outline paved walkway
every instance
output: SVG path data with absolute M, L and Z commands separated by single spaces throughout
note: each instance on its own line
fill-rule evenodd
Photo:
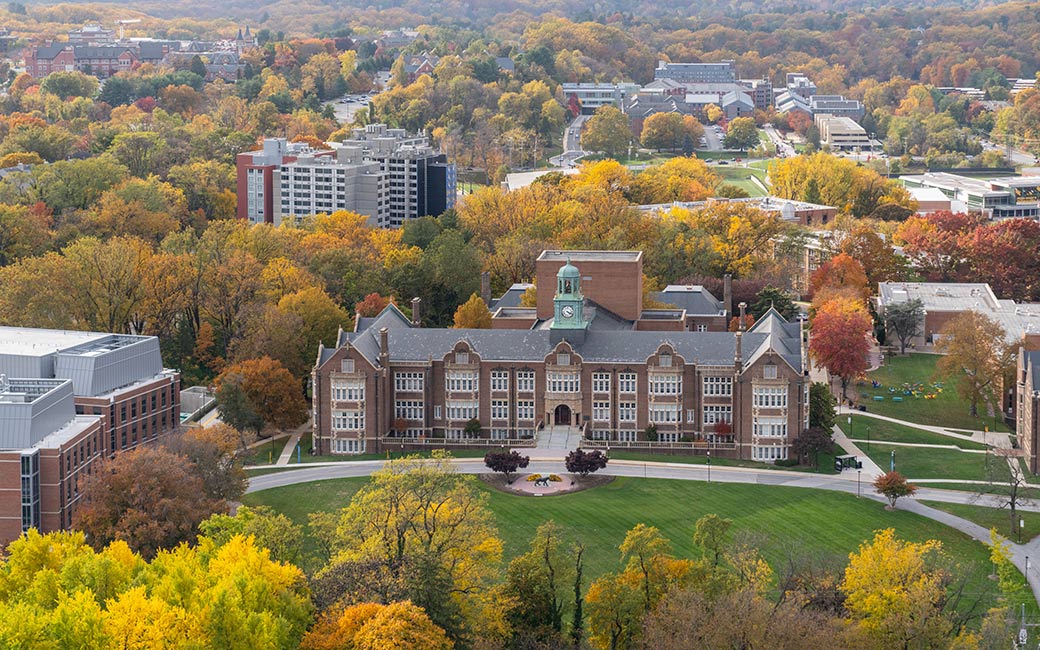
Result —
M 867 411 L 866 412 L 851 410 L 847 407 L 843 408 L 839 407 L 839 418 L 846 417 L 851 414 L 894 423 L 917 429 L 931 432 L 955 439 L 977 442 L 1001 449 L 1011 449 L 1010 434 L 1004 432 L 952 429 L 903 420 Z
M 303 434 L 312 429 L 310 420 L 299 427 L 290 434 L 289 439 L 278 459 L 274 464 L 277 466 L 284 466 L 289 465 L 295 451 Z

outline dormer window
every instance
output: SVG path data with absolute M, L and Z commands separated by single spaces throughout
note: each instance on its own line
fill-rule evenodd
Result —
M 672 356 L 667 353 L 662 353 L 659 357 L 659 367 L 672 367 Z
M 571 361 L 570 354 L 565 353 L 561 353 L 557 355 L 557 365 L 565 366 L 570 364 Z
M 763 367 L 763 377 L 766 379 L 776 379 L 778 375 L 777 372 L 777 365 L 767 365 Z
M 343 359 L 341 362 L 341 372 L 346 373 L 351 373 L 355 372 L 355 367 L 353 359 Z
M 457 352 L 455 355 L 455 364 L 469 364 L 469 352 Z

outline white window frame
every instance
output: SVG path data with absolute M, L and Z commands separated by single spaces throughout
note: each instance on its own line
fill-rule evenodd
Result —
M 574 372 L 558 372 L 555 371 L 547 373 L 547 393 L 556 393 L 571 394 L 580 392 L 580 373 Z
M 492 392 L 508 392 L 509 388 L 509 374 L 508 370 L 492 370 L 490 374 L 490 387 Z
M 516 417 L 518 421 L 533 422 L 535 418 L 535 402 L 532 400 L 521 400 L 516 402 Z
M 675 424 L 679 422 L 680 412 L 680 405 L 676 404 L 651 404 L 649 410 L 649 421 L 655 424 Z
M 497 421 L 508 420 L 509 416 L 509 400 L 491 400 L 491 419 Z
M 703 396 L 708 397 L 732 397 L 732 388 L 733 378 L 728 376 L 705 376 L 702 378 L 703 390 Z
M 602 402 L 598 401 L 593 403 L 592 414 L 592 418 L 594 422 L 610 422 L 610 401 L 604 401 Z
M 753 436 L 761 438 L 783 438 L 787 437 L 787 418 L 783 417 L 755 417 L 753 423 Z
M 788 404 L 788 386 L 771 386 L 755 385 L 753 388 L 753 406 L 760 408 L 786 408 Z
M 621 394 L 636 394 L 638 387 L 638 376 L 636 373 L 628 372 L 626 373 L 618 373 L 618 392 Z
M 703 412 L 702 425 L 707 426 L 716 424 L 720 422 L 732 423 L 732 406 L 726 405 L 704 405 Z
M 447 419 L 450 421 L 468 421 L 478 417 L 479 402 L 475 400 L 449 400 L 447 403 Z
M 424 419 L 424 402 L 421 400 L 397 400 L 395 403 L 395 418 L 416 421 L 420 421 Z
M 637 406 L 636 402 L 618 402 L 618 422 L 636 422 L 637 412 Z
M 473 371 L 451 370 L 446 373 L 446 390 L 449 392 L 466 392 L 471 393 L 477 391 L 478 379 L 477 373 Z
M 664 374 L 652 373 L 649 375 L 650 393 L 652 395 L 674 396 L 682 394 L 682 379 L 681 375 L 675 374 Z
M 364 409 L 344 410 L 342 409 L 332 410 L 332 431 L 363 431 L 365 427 L 365 414 Z
M 535 372 L 532 370 L 520 370 L 516 372 L 517 392 L 525 393 L 529 392 L 533 393 L 535 389 Z
M 398 371 L 394 373 L 395 392 L 424 392 L 424 387 L 425 373 L 420 371 L 419 372 L 407 371 Z

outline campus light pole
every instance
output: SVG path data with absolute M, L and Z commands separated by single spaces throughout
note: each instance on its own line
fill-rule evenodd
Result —
M 861 496 L 860 482 L 861 474 L 861 470 L 857 468 L 857 497 Z
M 890 471 L 894 472 L 895 470 L 895 451 L 894 448 L 891 452 L 890 469 Z
M 711 457 L 710 450 L 711 449 L 707 450 L 707 482 L 710 483 L 711 475 L 710 477 L 711 461 L 710 463 Z

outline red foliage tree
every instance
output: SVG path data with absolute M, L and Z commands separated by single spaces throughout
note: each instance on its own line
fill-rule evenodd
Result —
M 869 342 L 867 338 L 871 328 L 871 318 L 861 303 L 847 298 L 829 301 L 818 308 L 812 323 L 812 332 L 810 342 L 810 353 L 818 364 L 826 368 L 831 375 L 840 377 L 843 394 L 845 398 L 849 382 L 867 369 L 868 363 Z
M 361 301 L 356 303 L 355 310 L 358 316 L 367 317 L 375 317 L 391 302 L 391 298 L 386 298 L 377 293 L 370 293 Z
M 911 217 L 900 226 L 895 235 L 897 243 L 902 242 L 904 252 L 912 261 L 915 268 L 930 281 L 962 281 L 967 278 L 969 253 L 964 235 L 972 234 L 982 222 L 980 215 L 940 211 L 921 217 Z
M 813 297 L 813 304 L 818 307 L 823 304 L 835 299 L 848 299 L 864 303 L 870 295 L 870 289 L 867 283 L 867 278 L 863 265 L 846 253 L 840 253 L 819 267 L 812 275 L 810 279 L 810 292 Z
M 971 235 L 964 236 L 972 270 L 978 281 L 989 283 L 999 298 L 1027 301 L 1040 299 L 1040 222 L 1030 219 L 1008 219 L 978 227 Z

